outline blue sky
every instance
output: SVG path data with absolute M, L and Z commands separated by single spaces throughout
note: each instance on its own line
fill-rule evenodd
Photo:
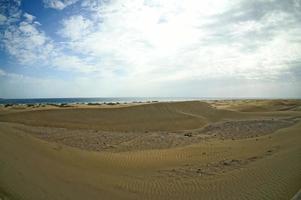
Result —
M 301 98 L 301 0 L 202 0 L 77 0 L 1 0 L 0 5 L 0 98 L 74 97 L 170 96 L 185 97 L 231 97 L 276 98 Z

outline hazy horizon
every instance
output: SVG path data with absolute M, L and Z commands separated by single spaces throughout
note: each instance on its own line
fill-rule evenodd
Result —
M 202 1 L 192 0 L 183 1 L 175 0 L 46 0 L 37 1 L 22 0 L 5 0 L 0 3 L 0 98 L 45 98 L 134 97 L 235 98 L 301 98 L 301 0 L 252 0 L 206 0 Z
M 282 100 L 288 99 L 286 100 L 295 99 L 301 99 L 301 98 L 287 97 L 282 98 L 280 97 L 201 97 L 185 96 L 187 97 L 173 96 L 133 96 L 129 97 L 123 96 L 107 97 L 103 96 L 104 97 L 97 97 L 89 96 L 87 97 L 41 97 L 15 98 L 6 98 L 0 97 L 0 99 L 5 99 L 3 100 L 10 99 L 16 100 L 19 99 L 132 99 L 136 98 L 147 99 L 189 99 L 211 100 L 210 99 L 214 100 L 216 99 L 217 100 L 222 99 L 220 100 L 227 99 L 244 99 L 249 100 L 247 99 L 254 100 L 261 99 L 265 100 L 266 99 L 267 100 L 272 99 L 270 100 L 276 99 L 274 100 L 280 99 L 284 99 Z

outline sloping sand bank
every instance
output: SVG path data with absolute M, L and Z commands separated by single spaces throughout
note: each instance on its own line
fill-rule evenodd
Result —
M 82 128 L 99 130 L 118 131 L 151 131 L 195 129 L 204 126 L 209 121 L 216 121 L 223 118 L 232 117 L 237 117 L 240 115 L 232 111 L 218 110 L 213 108 L 207 103 L 196 101 L 191 102 L 160 103 L 122 107 L 108 109 L 100 108 L 99 109 L 95 108 L 91 109 L 87 108 L 72 109 L 72 108 L 44 110 L 31 110 L 24 112 L 17 112 L 0 116 L 0 121 L 16 122 L 31 125 L 39 126 L 60 127 L 77 129 Z

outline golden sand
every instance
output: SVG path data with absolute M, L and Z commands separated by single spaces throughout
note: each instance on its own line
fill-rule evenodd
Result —
M 228 101 L 159 103 L 129 106 L 107 107 L 95 106 L 91 107 L 81 106 L 66 108 L 33 108 L 27 109 L 1 108 L 0 115 L 0 198 L 5 199 L 48 200 L 66 199 L 194 199 L 291 199 L 301 187 L 301 122 L 300 101 L 256 101 Z

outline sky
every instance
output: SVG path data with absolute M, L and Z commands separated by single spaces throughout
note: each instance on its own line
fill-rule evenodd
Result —
M 301 0 L 149 0 L 0 0 L 0 98 L 41 98 L 64 97 L 197 97 L 240 98 L 301 98 Z

